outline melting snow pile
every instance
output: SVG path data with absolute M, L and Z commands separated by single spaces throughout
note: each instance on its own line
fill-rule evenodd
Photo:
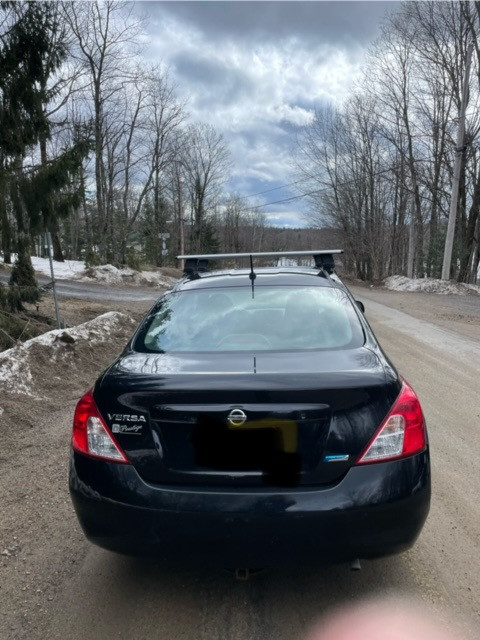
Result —
M 86 269 L 81 279 L 84 281 L 92 281 L 101 282 L 107 284 L 128 284 L 132 285 L 168 287 L 172 285 L 176 280 L 176 278 L 164 275 L 160 272 L 152 271 L 137 271 L 127 268 L 119 269 L 112 265 L 108 264 Z
M 83 273 L 85 269 L 85 265 L 83 261 L 73 260 L 67 260 L 64 262 L 53 261 L 53 265 L 55 277 L 58 279 L 74 279 Z M 49 259 L 33 256 L 31 258 L 33 267 L 36 272 L 49 276 L 51 275 Z M 12 256 L 12 261 L 16 257 Z
M 126 284 L 141 286 L 169 288 L 177 279 L 177 278 L 164 274 L 160 271 L 137 271 L 127 268 L 119 269 L 110 264 L 87 268 L 85 268 L 85 262 L 76 260 L 68 260 L 64 262 L 53 261 L 53 266 L 55 278 L 60 280 L 65 279 L 104 283 L 109 285 Z M 44 275 L 51 276 L 49 259 L 32 256 L 31 260 L 35 271 Z M 15 260 L 16 256 L 12 254 L 12 260 Z
M 411 279 L 403 276 L 395 275 L 385 279 L 384 284 L 387 289 L 395 291 L 405 291 L 414 292 L 419 291 L 431 293 L 435 293 L 444 295 L 451 294 L 463 295 L 472 294 L 480 295 L 480 286 L 466 283 L 459 283 L 451 281 L 446 281 L 439 279 L 428 278 L 418 279 Z
M 56 385 L 64 388 L 71 384 L 76 376 L 85 377 L 87 385 L 93 383 L 98 372 L 98 365 L 104 355 L 103 350 L 109 351 L 107 362 L 124 347 L 136 324 L 133 319 L 120 312 L 108 312 L 90 321 L 68 329 L 53 330 L 0 353 L 0 399 L 4 393 L 28 395 L 38 398 L 55 390 Z
M 56 279 L 75 279 L 85 271 L 85 265 L 84 261 L 74 260 L 67 260 L 64 262 L 53 261 L 54 274 Z M 36 272 L 50 277 L 51 275 L 49 259 L 33 256 L 31 258 L 33 267 Z M 16 254 L 12 254 L 12 264 L 16 259 Z M 10 265 L 4 265 L 8 268 Z

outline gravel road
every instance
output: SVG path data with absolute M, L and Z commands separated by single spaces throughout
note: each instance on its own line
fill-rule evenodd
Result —
M 465 336 L 480 341 L 480 295 L 442 295 L 433 293 L 415 292 L 398 292 L 380 288 L 364 286 L 353 286 L 349 283 L 349 287 L 359 299 L 366 301 L 367 313 L 370 306 L 368 301 L 375 301 L 391 308 L 401 310 L 419 319 L 427 321 Z
M 165 289 L 148 288 L 130 287 L 116 285 L 116 286 L 77 281 L 61 280 L 56 280 L 56 287 L 59 298 L 70 298 L 94 301 L 145 302 L 155 301 Z M 51 278 L 36 274 L 37 281 L 42 286 L 50 282 Z M 7 283 L 9 279 L 9 273 L 0 273 L 0 282 Z
M 453 616 L 465 622 L 465 636 L 474 637 L 467 624 L 480 628 L 480 513 L 479 434 L 480 343 L 452 321 L 436 323 L 435 310 L 429 312 L 421 298 L 413 298 L 419 317 L 398 310 L 401 305 L 408 307 L 410 295 L 385 293 L 383 305 L 381 292 L 355 288 L 355 294 L 366 303 L 367 317 L 387 354 L 419 393 L 427 417 L 432 452 L 433 498 L 430 517 L 414 549 L 401 556 L 363 563 L 361 572 L 351 573 L 346 566 L 292 571 L 267 571 L 246 582 L 235 581 L 227 572 L 168 568 L 159 564 L 120 557 L 90 546 L 83 538 L 70 505 L 66 483 L 68 444 L 74 398 L 65 399 L 65 407 L 50 410 L 37 401 L 27 422 L 2 434 L 0 456 L 2 493 L 8 498 L 0 504 L 8 509 L 7 527 L 0 527 L 0 551 L 8 546 L 12 554 L 0 557 L 0 636 L 2 640 L 68 639 L 72 640 L 115 639 L 293 640 L 303 638 L 311 623 L 333 607 L 365 596 L 390 594 L 409 595 L 431 607 L 447 626 Z

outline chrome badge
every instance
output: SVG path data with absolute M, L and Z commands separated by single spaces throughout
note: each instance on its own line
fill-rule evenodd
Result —
M 240 409 L 233 409 L 229 414 L 227 418 L 228 423 L 233 426 L 239 426 L 243 425 L 246 421 L 247 417 L 244 411 Z

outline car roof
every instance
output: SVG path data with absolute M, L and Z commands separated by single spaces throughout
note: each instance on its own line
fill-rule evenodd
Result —
M 317 268 L 303 267 L 263 267 L 254 269 L 256 277 L 254 282 L 255 286 L 281 285 L 296 286 L 314 286 L 347 289 L 335 273 L 326 278 Z M 181 280 L 173 287 L 173 291 L 179 291 L 208 288 L 239 287 L 251 287 L 250 269 L 231 269 L 196 273 L 194 277 L 187 277 Z

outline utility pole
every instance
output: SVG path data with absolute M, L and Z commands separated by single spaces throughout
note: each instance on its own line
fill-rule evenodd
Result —
M 178 201 L 179 229 L 180 251 L 180 255 L 184 255 L 185 250 L 184 233 L 183 205 L 182 199 L 183 183 L 183 176 L 179 176 L 178 183 L 179 190 L 178 197 Z M 183 271 L 184 265 L 184 261 L 180 260 L 179 268 Z
M 414 276 L 414 231 L 415 227 L 414 220 L 414 214 L 413 209 L 411 215 L 411 220 L 409 226 L 408 256 L 407 257 L 407 277 L 411 280 Z
M 465 72 L 464 77 L 462 99 L 460 109 L 459 119 L 456 144 L 456 152 L 451 197 L 450 208 L 445 245 L 442 272 L 442 280 L 449 280 L 450 276 L 451 264 L 457 214 L 460 177 L 463 153 L 465 126 L 465 116 L 468 97 L 469 81 L 473 44 L 471 43 L 467 48 Z

